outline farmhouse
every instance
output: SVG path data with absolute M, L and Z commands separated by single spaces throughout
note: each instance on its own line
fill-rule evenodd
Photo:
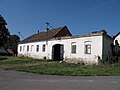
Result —
M 88 34 L 73 36 L 72 35 L 66 26 L 61 27 L 55 28 L 51 30 L 46 29 L 46 30 L 42 32 L 38 32 L 38 33 L 31 36 L 20 42 L 18 46 L 18 56 L 23 56 L 27 57 L 43 59 L 58 60 L 62 60 L 68 62 L 75 62 L 73 63 L 83 62 L 86 64 L 100 64 L 98 63 L 102 60 L 105 60 L 111 57 L 113 52 L 112 48 L 113 40 L 107 33 L 105 30 L 97 31 L 98 32 L 93 32 L 89 34 Z

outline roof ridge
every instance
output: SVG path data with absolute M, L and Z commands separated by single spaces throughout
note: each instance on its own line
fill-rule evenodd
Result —
M 47 31 L 43 31 L 32 35 L 21 41 L 20 43 L 26 43 L 38 41 L 47 40 L 53 38 L 55 37 L 53 36 L 55 36 L 62 30 L 67 26 L 60 26 L 62 27 L 55 28 Z
M 64 28 L 66 26 L 63 26 L 55 28 L 48 30 L 49 31 L 54 30 L 60 28 Z M 38 33 L 44 33 L 48 31 L 42 31 Z

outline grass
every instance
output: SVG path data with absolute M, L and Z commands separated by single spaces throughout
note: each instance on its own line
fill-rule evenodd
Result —
M 89 65 L 85 65 L 69 63 L 62 62 L 64 63 L 60 63 L 57 61 L 52 61 L 37 59 L 26 58 L 14 57 L 6 57 L 3 61 L 1 58 L 0 63 L 0 68 L 2 68 L 6 70 L 13 70 L 25 72 L 35 73 L 49 75 L 57 75 L 74 76 L 116 76 L 120 75 L 120 67 L 116 65 L 109 64 L 101 65 L 103 66 Z

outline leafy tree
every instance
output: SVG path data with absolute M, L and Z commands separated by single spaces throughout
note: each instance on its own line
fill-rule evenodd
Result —
M 0 15 L 0 47 L 4 46 L 3 47 L 7 50 L 7 49 L 11 49 L 13 52 L 13 53 L 17 55 L 17 47 L 19 41 L 20 43 L 20 39 L 19 36 L 15 35 L 10 35 L 10 33 L 6 27 L 7 24 L 3 17 Z
M 17 55 L 17 46 L 20 41 L 20 40 L 19 36 L 18 36 L 14 34 L 15 35 L 10 35 L 8 39 L 7 38 L 7 43 L 4 44 L 4 47 L 7 49 L 11 49 L 12 50 L 14 55 Z
M 3 17 L 0 15 L 0 47 L 1 47 L 6 43 L 8 38 L 9 38 L 10 34 L 7 28 L 6 27 L 7 24 Z

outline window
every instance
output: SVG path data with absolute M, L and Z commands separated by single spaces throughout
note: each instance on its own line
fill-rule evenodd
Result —
M 85 54 L 91 54 L 91 45 L 89 44 L 87 45 L 85 45 Z
M 20 51 L 22 51 L 22 46 L 20 46 Z
M 23 51 L 25 51 L 25 46 L 23 46 Z
M 36 46 L 36 50 L 38 53 L 39 49 L 39 45 Z
M 33 45 L 31 45 L 31 53 L 33 50 Z
M 42 51 L 45 52 L 45 44 L 43 44 Z
M 29 51 L 29 46 L 27 46 L 27 51 Z
M 118 46 L 119 46 L 118 40 L 115 40 L 115 45 Z
M 84 42 L 85 46 L 85 54 L 91 54 L 91 41 L 86 41 Z
M 71 53 L 75 54 L 76 52 L 76 43 L 72 43 L 71 46 Z

